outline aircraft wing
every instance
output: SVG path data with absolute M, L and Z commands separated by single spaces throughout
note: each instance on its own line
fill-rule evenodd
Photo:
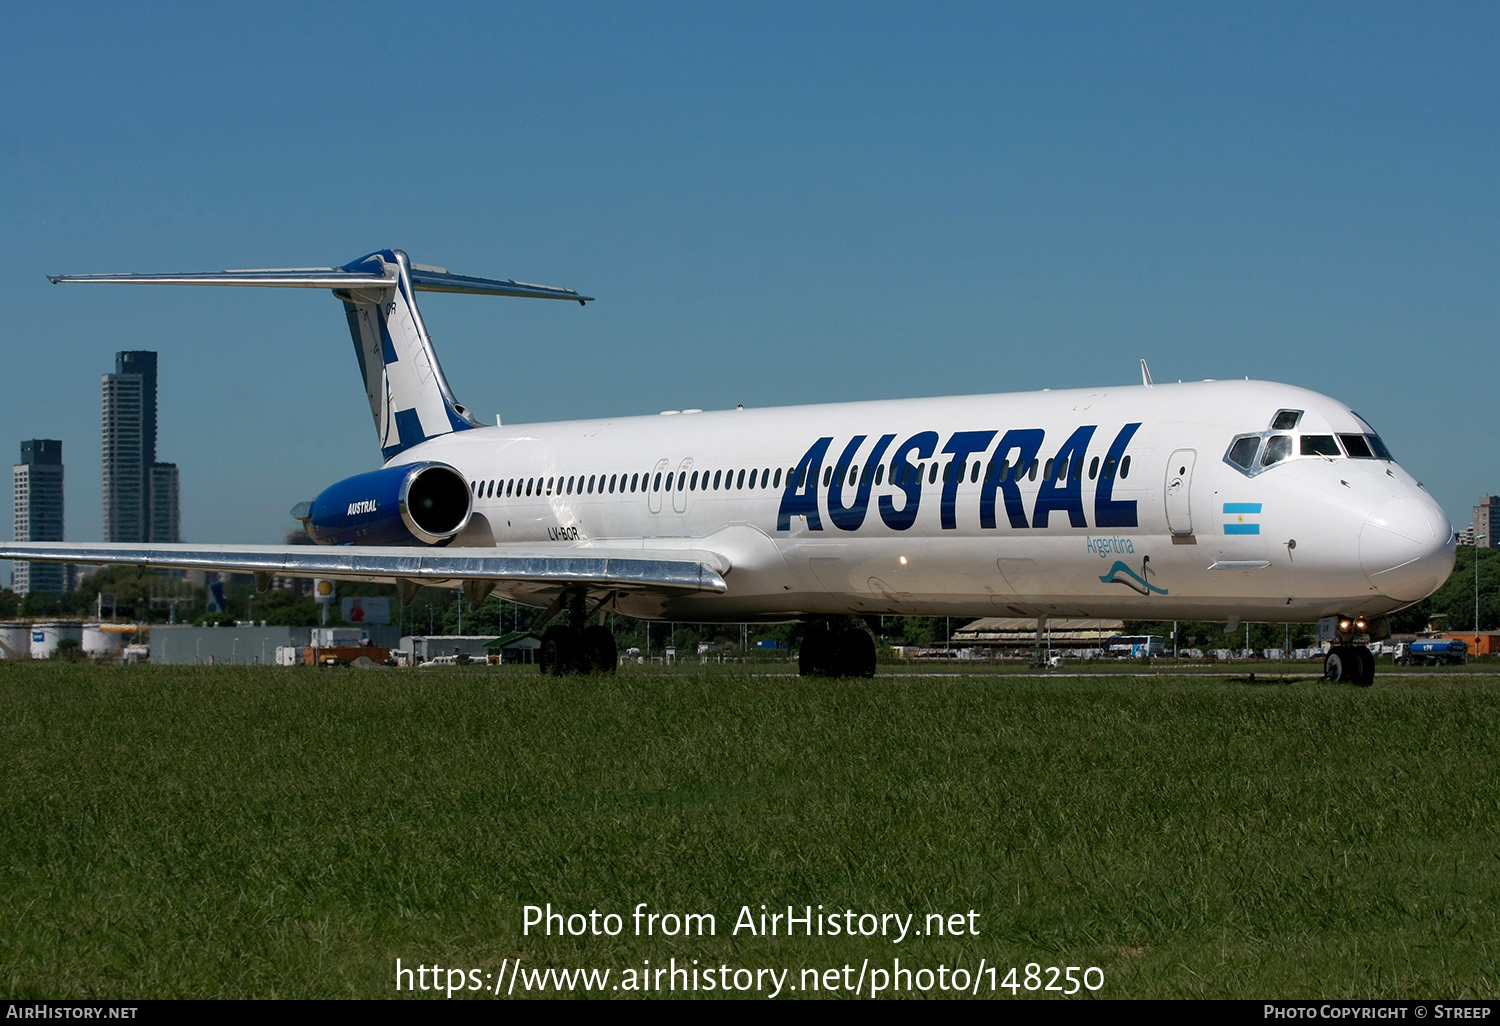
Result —
M 457 588 L 467 582 L 513 583 L 539 588 L 573 586 L 601 589 L 683 593 L 728 591 L 722 573 L 730 569 L 726 558 L 713 552 L 681 549 L 651 550 L 627 547 L 527 548 L 465 548 L 341 546 L 277 546 L 37 542 L 0 542 L 0 559 L 81 564 L 121 564 L 261 575 L 274 575 Z

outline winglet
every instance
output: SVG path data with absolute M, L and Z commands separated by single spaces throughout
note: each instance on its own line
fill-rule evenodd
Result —
M 1148 388 L 1155 387 L 1146 361 L 1143 357 L 1140 362 L 1143 381 L 1143 385 Z

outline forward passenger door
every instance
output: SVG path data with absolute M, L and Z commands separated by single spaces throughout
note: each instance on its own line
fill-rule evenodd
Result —
M 1165 503 L 1168 524 L 1171 534 L 1180 536 L 1193 534 L 1191 502 L 1191 480 L 1196 454 L 1194 449 L 1179 449 L 1172 453 L 1167 464 L 1165 479 Z

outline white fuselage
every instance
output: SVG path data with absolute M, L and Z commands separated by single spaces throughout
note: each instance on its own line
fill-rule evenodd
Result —
M 450 464 L 470 479 L 475 512 L 459 546 L 556 546 L 559 553 L 605 546 L 712 553 L 729 587 L 725 594 L 620 594 L 615 608 L 632 615 L 690 620 L 775 620 L 831 613 L 1309 621 L 1333 614 L 1377 616 L 1424 598 L 1444 582 L 1454 563 L 1454 533 L 1444 513 L 1417 481 L 1391 459 L 1302 454 L 1302 437 L 1372 436 L 1374 431 L 1341 403 L 1305 389 L 1265 382 L 1231 381 L 854 403 L 490 427 L 453 432 L 406 450 L 391 465 L 431 460 Z M 1254 433 L 1290 436 L 1291 455 L 1249 473 L 1225 459 L 1232 439 Z M 538 591 L 503 583 L 498 595 L 535 602 Z M 1271 430 L 1280 411 L 1301 411 L 1294 428 Z

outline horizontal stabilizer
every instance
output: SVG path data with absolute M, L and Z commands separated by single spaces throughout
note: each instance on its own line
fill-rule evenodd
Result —
M 394 287 L 396 283 L 395 265 L 390 263 L 391 275 L 339 268 L 272 268 L 165 274 L 130 273 L 47 276 L 52 283 L 106 283 L 348 289 L 370 287 Z M 417 291 L 427 291 L 526 298 L 562 299 L 586 303 L 594 300 L 571 289 L 507 280 L 488 279 L 413 266 L 410 273 L 411 286 Z
M 51 283 L 102 283 L 245 286 L 343 289 L 365 287 L 390 287 L 394 281 L 381 275 L 330 268 L 267 269 L 169 274 L 128 273 L 48 276 Z
M 413 287 L 416 291 L 428 291 L 483 295 L 492 295 L 527 298 L 544 298 L 573 300 L 583 303 L 592 302 L 594 297 L 583 296 L 571 289 L 506 280 L 496 280 L 421 269 L 413 265 L 410 275 Z
M 123 273 L 49 276 L 50 282 L 271 287 L 276 288 L 327 288 L 342 303 L 384 460 L 389 461 L 407 450 L 439 436 L 482 426 L 456 398 L 443 372 L 417 306 L 415 291 L 426 291 L 495 296 L 572 300 L 582 305 L 594 299 L 571 289 L 455 274 L 445 268 L 413 263 L 401 250 L 381 250 L 339 267 L 260 268 L 177 274 Z
M 556 550 L 508 550 L 501 556 L 495 548 L 439 549 L 420 547 L 277 546 L 162 544 L 0 542 L 0 559 L 81 564 L 119 564 L 251 574 L 255 573 L 387 583 L 400 579 L 426 586 L 457 587 L 466 581 L 505 582 L 647 591 L 724 593 L 728 587 L 714 564 L 724 565 L 722 557 L 708 552 L 578 549 L 565 556 Z

